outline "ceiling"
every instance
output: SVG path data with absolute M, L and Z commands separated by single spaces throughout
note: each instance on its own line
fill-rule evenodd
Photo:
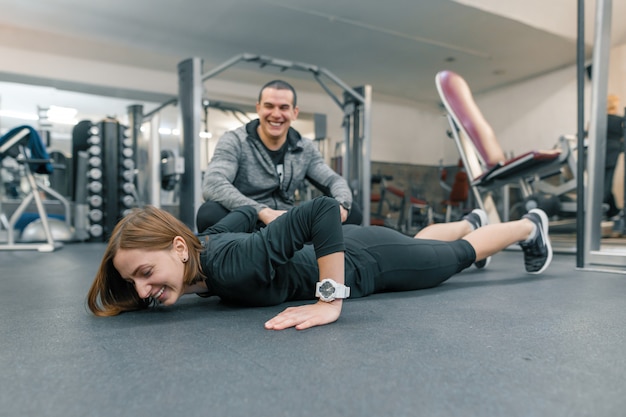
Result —
M 256 54 L 323 67 L 351 86 L 371 85 L 375 95 L 431 104 L 438 102 L 433 77 L 442 68 L 460 71 L 471 83 L 474 92 L 486 91 L 573 64 L 576 59 L 575 36 L 560 36 L 526 24 L 448 0 L 397 0 L 381 1 L 359 0 L 237 0 L 220 1 L 110 0 L 100 2 L 84 0 L 0 0 L 0 28 L 5 46 L 26 49 L 156 70 L 175 72 L 178 62 L 192 56 L 202 57 L 207 71 L 242 53 Z M 258 84 L 268 80 L 267 70 L 251 64 L 244 64 L 219 75 L 222 79 Z M 298 89 L 320 89 L 308 74 L 288 71 L 283 78 L 298 80 Z M 90 91 L 98 86 L 65 84 L 64 88 L 79 91 Z M 0 81 L 19 81 L 19 75 L 0 73 Z M 626 42 L 626 28 L 612 42 Z M 54 80 L 29 80 L 44 85 L 56 85 Z M 131 96 L 134 92 L 114 91 L 112 95 Z

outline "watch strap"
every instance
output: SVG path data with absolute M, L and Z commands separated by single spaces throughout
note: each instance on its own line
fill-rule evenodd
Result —
M 349 297 L 350 293 L 350 288 L 344 285 L 340 284 L 336 284 L 335 289 L 335 298 L 344 299 Z

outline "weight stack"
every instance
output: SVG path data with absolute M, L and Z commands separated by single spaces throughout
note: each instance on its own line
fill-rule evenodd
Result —
M 90 131 L 91 136 L 87 140 L 89 146 L 87 150 L 89 154 L 87 175 L 88 179 L 87 187 L 88 191 L 88 212 L 90 241 L 106 241 L 110 236 L 116 224 L 136 203 L 134 195 L 134 187 L 135 165 L 132 144 L 132 140 L 126 137 L 126 127 L 113 120 L 105 120 L 92 127 Z

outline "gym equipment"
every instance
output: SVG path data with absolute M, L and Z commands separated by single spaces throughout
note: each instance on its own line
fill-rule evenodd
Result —
M 467 210 L 467 202 L 469 198 L 469 192 L 470 186 L 468 176 L 463 166 L 462 158 L 458 160 L 457 169 L 452 185 L 447 185 L 447 171 L 443 166 L 442 161 L 440 161 L 440 184 L 449 194 L 448 198 L 441 203 L 445 206 L 445 215 L 444 222 L 449 222 L 458 220 L 462 218 Z
M 379 189 L 379 193 L 371 193 L 371 202 L 377 204 L 376 212 L 371 214 L 370 225 L 382 226 L 392 228 L 401 232 L 412 236 L 418 231 L 429 224 L 433 222 L 433 216 L 432 209 L 427 201 L 418 198 L 413 196 L 407 196 L 407 192 L 388 183 L 394 179 L 389 175 L 376 174 L 371 177 L 371 184 L 378 184 Z
M 161 150 L 161 188 L 166 191 L 172 191 L 180 180 L 181 170 L 177 165 L 177 159 L 173 151 L 167 149 Z
M 434 215 L 433 210 L 429 203 L 426 200 L 412 196 L 409 196 L 408 207 L 407 230 L 406 228 L 405 233 L 413 237 L 418 231 L 434 222 Z
M 61 243 L 55 241 L 50 226 L 49 218 L 43 203 L 41 193 L 46 191 L 35 179 L 33 172 L 45 174 L 50 174 L 53 170 L 49 156 L 39 135 L 35 129 L 29 126 L 18 126 L 0 137 L 0 159 L 7 157 L 13 157 L 23 168 L 24 175 L 28 182 L 29 190 L 27 195 L 9 218 L 2 208 L 2 196 L 0 196 L 0 225 L 7 230 L 7 241 L 0 244 L 0 250 L 37 250 L 41 252 L 51 252 L 62 247 Z M 44 243 L 21 243 L 16 241 L 15 232 L 15 226 L 27 207 L 34 199 L 40 219 Z
M 576 160 L 572 149 L 566 139 L 560 138 L 560 148 L 546 151 L 530 151 L 512 159 L 507 159 L 495 136 L 493 130 L 474 101 L 472 93 L 466 81 L 459 75 L 451 71 L 441 71 L 436 76 L 437 90 L 445 108 L 452 135 L 470 180 L 470 185 L 479 207 L 487 212 L 491 223 L 498 223 L 502 217 L 507 221 L 509 208 L 509 187 L 514 186 L 519 187 L 523 197 L 527 198 L 538 193 L 547 193 L 559 196 L 563 196 L 576 189 L 576 179 L 564 176 L 564 167 L 570 167 L 568 175 L 575 173 Z M 576 213 L 575 205 L 570 199 L 564 199 L 559 205 L 559 213 Z M 501 217 L 494 200 L 494 191 L 502 191 L 504 195 L 503 216 Z M 551 183 L 556 179 L 557 185 Z
M 618 250 L 614 247 L 602 248 L 602 229 L 604 181 L 606 150 L 607 116 L 606 118 L 609 71 L 609 61 L 611 42 L 612 0 L 598 0 L 596 3 L 592 65 L 593 75 L 591 82 L 591 100 L 588 136 L 589 145 L 586 161 L 587 173 L 586 188 L 580 180 L 577 219 L 577 267 L 595 269 L 602 268 L 608 271 L 624 273 L 626 264 L 626 251 Z M 585 60 L 584 49 L 585 45 L 584 34 L 584 26 L 580 11 L 584 9 L 582 0 L 579 0 L 578 61 L 578 141 L 582 143 L 585 122 L 584 113 L 584 74 Z M 580 159 L 579 172 L 583 172 L 582 159 Z
M 73 228 L 68 227 L 66 221 L 54 218 L 48 218 L 47 220 L 49 228 L 53 238 L 57 242 L 70 242 L 76 239 L 75 238 Z M 27 224 L 22 232 L 20 238 L 20 242 L 46 242 L 46 234 L 41 217 Z
M 393 177 L 388 175 L 376 174 L 371 177 L 371 184 L 378 184 L 379 188 L 379 194 L 371 193 L 371 202 L 377 203 L 377 211 L 371 215 L 370 224 L 372 225 L 389 227 L 400 231 L 404 231 L 404 222 L 406 206 L 406 195 L 404 191 L 389 184 Z
M 71 242 L 77 239 L 72 222 L 71 208 L 69 201 L 58 192 L 44 184 L 38 183 L 39 188 L 59 201 L 64 206 L 64 215 L 61 219 L 48 216 L 48 223 L 54 240 L 58 242 Z M 20 242 L 42 242 L 46 240 L 43 222 L 40 217 L 26 225 L 20 237 Z
M 310 73 L 325 91 L 342 110 L 344 117 L 343 124 L 345 132 L 345 151 L 340 174 L 344 176 L 354 193 L 354 199 L 363 209 L 363 224 L 369 224 L 370 216 L 370 180 L 371 94 L 371 86 L 352 88 L 326 69 L 317 66 L 299 62 L 293 62 L 261 55 L 241 54 L 234 57 L 210 71 L 202 74 L 202 60 L 198 58 L 191 58 L 179 63 L 178 67 L 179 81 L 179 92 L 178 101 L 182 118 L 183 154 L 185 171 L 181 176 L 180 199 L 180 219 L 190 227 L 194 227 L 196 212 L 202 201 L 201 194 L 201 175 L 203 168 L 199 166 L 200 151 L 198 138 L 201 124 L 203 83 L 237 63 L 242 62 L 257 64 L 261 67 L 276 67 L 283 71 L 290 69 Z M 343 100 L 337 97 L 322 79 L 324 75 L 343 90 Z
M 203 115 L 210 103 L 204 96 L 204 82 L 240 62 L 257 64 L 261 67 L 278 67 L 281 71 L 294 70 L 310 73 L 325 91 L 342 110 L 345 135 L 344 146 L 345 151 L 337 172 L 345 177 L 353 192 L 353 199 L 363 210 L 363 224 L 369 224 L 370 212 L 370 140 L 371 86 L 352 88 L 324 68 L 304 63 L 288 61 L 265 56 L 244 53 L 233 57 L 210 71 L 202 73 L 202 59 L 195 57 L 182 61 L 178 65 L 178 96 L 169 99 L 153 110 L 144 114 L 142 105 L 129 106 L 129 129 L 134 149 L 139 152 L 136 162 L 145 168 L 137 176 L 137 186 L 142 194 L 144 203 L 160 207 L 161 190 L 170 191 L 177 182 L 178 218 L 191 228 L 195 228 L 196 213 L 202 202 L 201 180 L 204 167 L 200 164 L 202 152 L 201 141 L 197 140 L 200 135 Z M 168 166 L 162 165 L 158 118 L 162 110 L 174 104 L 179 107 L 181 132 L 180 155 L 167 155 Z M 342 99 L 336 96 L 321 77 L 326 77 L 343 91 Z M 316 136 L 324 134 L 326 124 L 317 117 L 321 132 L 316 132 Z M 150 131 L 146 136 L 141 133 L 142 125 Z M 165 182 L 162 176 L 163 172 L 169 176 Z M 141 139 L 148 135 L 150 140 Z
M 106 119 L 96 124 L 86 121 L 80 122 L 73 131 L 75 166 L 77 170 L 75 188 L 76 231 L 91 241 L 103 241 L 107 239 L 118 221 L 128 210 L 138 204 L 137 195 L 134 183 L 135 179 L 135 153 L 132 140 L 127 137 L 127 129 L 116 120 Z

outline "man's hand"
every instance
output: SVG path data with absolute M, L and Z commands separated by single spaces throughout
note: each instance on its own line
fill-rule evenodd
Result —
M 258 217 L 260 221 L 261 221 L 266 225 L 267 225 L 280 216 L 286 212 L 285 210 L 274 210 L 270 208 L 265 208 L 261 210 L 260 210 L 258 214 Z
M 328 324 L 336 321 L 339 317 L 341 312 L 343 300 L 338 299 L 330 303 L 319 301 L 315 304 L 306 305 L 288 308 L 270 320 L 265 323 L 265 328 L 269 330 L 282 330 L 287 328 L 294 327 L 298 330 L 301 330 L 316 326 Z
M 344 223 L 347 219 L 349 214 L 348 210 L 346 210 L 343 206 L 339 206 L 340 210 L 341 222 Z

